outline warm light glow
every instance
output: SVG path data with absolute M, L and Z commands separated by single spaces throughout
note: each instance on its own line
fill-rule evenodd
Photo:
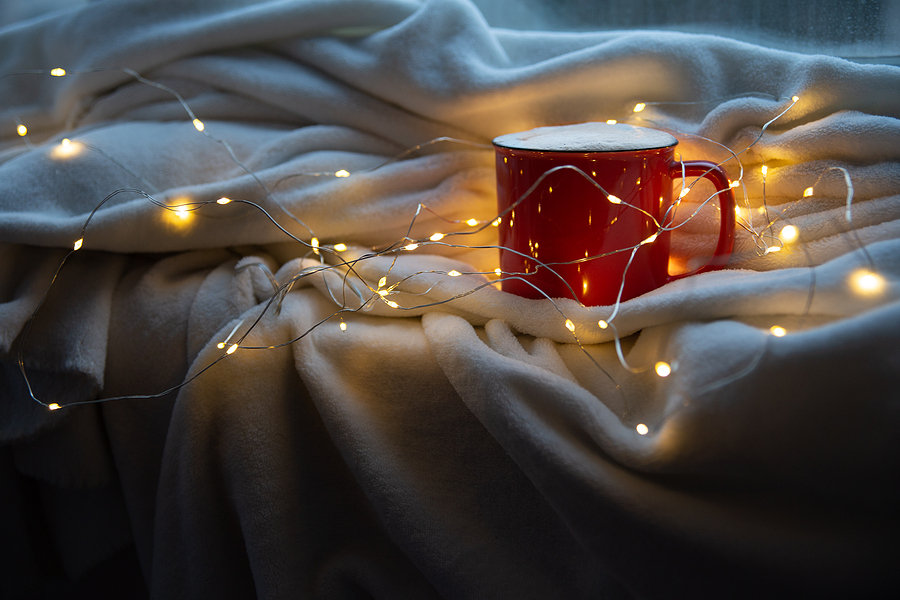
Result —
M 335 173 L 335 177 L 342 178 L 349 177 L 350 173 L 348 171 L 341 169 L 343 170 L 340 170 Z
M 347 245 L 343 243 L 339 243 L 334 245 L 334 250 L 338 252 L 342 252 L 347 250 Z
M 57 403 L 52 403 L 47 406 L 49 410 L 53 411 L 56 410 L 60 409 L 62 407 Z
M 792 101 L 796 103 L 797 102 L 798 102 L 800 98 L 798 96 L 794 95 L 793 97 L 792 95 Z
M 735 205 L 735 214 L 737 217 L 741 217 L 741 207 L 737 205 Z
M 646 108 L 646 104 L 644 103 L 638 103 L 633 107 L 633 112 L 637 113 L 642 111 Z
M 340 328 L 342 331 L 346 331 L 347 329 L 347 325 L 345 322 L 341 322 L 340 324 Z
M 494 271 L 495 275 L 499 276 L 503 273 L 502 272 L 500 268 L 496 268 Z
M 780 232 L 779 236 L 783 241 L 787 243 L 795 241 L 799 235 L 799 231 L 796 226 L 791 225 L 787 225 Z
M 617 123 L 617 120 L 613 119 L 610 119 L 605 122 L 608 124 L 613 125 Z
M 385 276 L 381 278 L 378 283 L 378 288 L 381 288 L 385 286 L 387 281 L 386 276 Z
M 218 348 L 220 349 L 224 349 L 225 347 L 225 342 L 219 342 L 217 345 Z
M 768 247 L 765 252 L 767 254 L 771 253 L 780 252 L 782 249 L 782 247 L 777 245 L 773 245 Z
M 646 424 L 641 423 L 636 426 L 636 431 L 641 435 L 646 435 L 649 431 L 649 429 Z
M 61 77 L 66 75 L 66 73 L 65 69 L 61 68 L 53 68 L 50 72 L 51 76 Z
M 608 195 L 608 199 L 610 203 L 615 204 L 620 204 L 622 203 L 621 199 L 616 196 L 612 195 Z
M 394 308 L 398 308 L 398 304 L 396 302 L 392 301 L 386 301 L 386 302 L 390 307 Z
M 448 271 L 448 275 L 452 277 L 457 277 L 461 275 L 461 274 L 459 271 L 455 270 L 451 270 L 449 273 Z
M 234 353 L 238 348 L 238 344 L 234 344 L 230 346 L 226 352 L 229 355 Z
M 65 138 L 61 140 L 61 143 L 62 147 L 68 149 L 70 145 L 71 141 L 67 138 Z
M 650 236 L 641 242 L 641 246 L 642 245 L 648 244 L 653 242 L 657 239 L 658 235 L 659 234 L 655 233 Z
M 479 222 L 479 221 L 473 218 L 466 221 L 466 224 L 472 227 L 478 226 Z
M 569 319 L 566 319 L 565 324 L 566 327 L 569 331 L 574 332 L 575 330 L 575 326 L 573 322 Z
M 178 208 L 175 212 L 176 215 L 180 218 L 184 220 L 188 219 L 190 217 L 190 213 L 187 209 L 183 208 Z
M 83 245 L 83 238 L 80 238 L 74 242 L 73 249 L 75 251 L 79 250 Z
M 408 251 L 412 251 L 419 247 L 417 243 L 413 243 L 405 246 L 404 249 Z
M 808 197 L 812 196 L 814 192 L 813 187 L 809 187 L 805 189 L 803 193 L 803 197 Z
M 598 322 L 598 326 L 602 329 L 607 329 L 609 326 L 608 322 L 604 320 L 599 320 Z
M 862 295 L 873 295 L 881 293 L 884 289 L 886 285 L 885 279 L 880 275 L 867 270 L 860 270 L 851 275 L 850 283 L 855 292 Z
M 690 192 L 690 188 L 688 187 L 684 187 L 681 191 L 679 195 L 680 199 L 685 197 Z
M 381 289 L 377 290 L 377 292 L 379 295 L 383 297 L 389 294 L 389 290 Z
M 223 198 L 219 198 L 216 202 L 221 205 L 229 204 L 232 200 L 226 197 L 221 197 Z
M 763 165 L 761 168 L 762 175 L 765 177 L 767 175 L 768 169 L 766 165 Z
M 777 337 L 784 337 L 787 332 L 785 328 L 776 325 L 771 327 L 770 330 L 771 334 Z
M 501 224 L 502 220 L 501 218 L 496 218 L 491 224 L 492 226 L 497 227 Z
M 445 234 L 439 233 L 434 233 L 429 239 L 432 241 L 438 241 L 442 239 L 443 239 L 444 235 Z
M 731 182 L 729 185 L 730 188 L 736 188 L 740 186 L 741 184 L 742 183 L 738 180 Z
M 19 136 L 26 136 L 28 131 L 26 126 L 20 123 L 17 127 L 17 132 Z
M 319 238 L 313 237 L 310 242 L 311 246 L 315 249 L 319 248 L 320 243 L 318 239 Z
M 667 377 L 671 374 L 672 370 L 670 365 L 666 362 L 660 361 L 655 364 L 655 370 L 658 376 L 663 378 Z
M 203 122 L 196 118 L 192 120 L 194 126 L 197 130 L 202 132 L 205 128 L 205 126 Z

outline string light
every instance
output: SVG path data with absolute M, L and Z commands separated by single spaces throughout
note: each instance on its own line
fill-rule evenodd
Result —
M 185 208 L 179 208 L 175 210 L 175 214 L 180 218 L 183 220 L 187 220 L 190 216 L 190 212 Z
M 672 370 L 671 366 L 667 363 L 663 361 L 660 361 L 655 364 L 655 369 L 656 373 L 659 377 L 666 378 L 671 374 Z
M 442 233 L 434 233 L 429 239 L 434 242 L 442 240 L 444 238 L 444 234 Z
M 388 300 L 385 302 L 392 308 L 398 308 L 399 305 L 396 302 Z
M 238 344 L 233 344 L 227 349 L 226 354 L 230 355 L 234 353 L 238 348 Z
M 350 174 L 348 171 L 341 169 L 343 170 L 340 170 L 335 173 L 335 177 L 341 178 L 345 178 L 350 176 Z
M 640 245 L 644 245 L 647 244 L 652 243 L 657 239 L 658 235 L 657 233 L 654 233 L 644 240 L 642 241 Z
M 613 125 L 617 123 L 617 120 L 615 119 L 609 119 L 605 122 L 608 124 Z
M 783 242 L 788 243 L 795 241 L 799 235 L 799 231 L 796 226 L 792 225 L 786 225 L 780 232 L 779 236 Z
M 860 270 L 853 273 L 850 278 L 851 287 L 856 293 L 866 296 L 870 296 L 880 294 L 886 286 L 886 280 L 880 275 L 871 271 L 865 270 Z
M 66 73 L 65 69 L 61 68 L 54 68 L 50 70 L 50 75 L 57 77 L 61 77 L 66 75 Z
M 684 187 L 681 191 L 679 195 L 679 199 L 683 199 L 686 195 L 687 196 L 691 189 L 690 187 Z
M 737 180 L 730 182 L 729 187 L 733 189 L 740 187 L 741 183 L 741 181 Z
M 764 177 L 766 176 L 768 172 L 768 168 L 766 165 L 762 165 L 761 170 L 762 174 Z
M 502 221 L 501 218 L 498 217 L 498 218 L 493 221 L 492 221 L 491 225 L 498 228 Z
M 449 277 L 457 277 L 461 276 L 461 273 L 459 271 L 455 270 L 452 270 L 447 273 Z
M 225 205 L 231 202 L 231 199 L 230 199 L 226 197 L 221 197 L 215 202 L 220 205 Z
M 613 204 L 622 204 L 622 200 L 616 196 L 611 194 L 607 196 L 608 201 Z
M 766 248 L 765 252 L 766 254 L 780 252 L 782 249 L 782 247 L 778 245 L 771 245 Z
M 809 187 L 805 189 L 803 193 L 803 197 L 810 197 L 812 196 L 814 192 L 813 187 Z
M 470 226 L 470 227 L 474 227 L 478 225 L 479 221 L 473 218 L 466 220 L 466 224 Z
M 385 286 L 387 282 L 387 280 L 386 276 L 384 276 L 379 280 L 378 284 L 378 288 L 381 288 Z
M 786 329 L 780 326 L 775 325 L 770 328 L 771 334 L 776 337 L 784 337 L 787 333 Z
M 23 124 L 19 124 L 16 130 L 18 135 L 22 137 L 26 136 L 28 132 L 28 131 L 27 127 Z
M 54 411 L 59 409 L 62 407 L 57 403 L 51 403 L 47 405 L 47 408 L 52 411 Z
M 496 268 L 494 271 L 495 275 L 500 276 L 502 275 L 502 272 L 500 268 Z
M 636 113 L 642 112 L 646 107 L 645 103 L 641 102 L 636 104 L 633 109 L 633 112 Z
M 199 131 L 204 131 L 205 127 L 204 123 L 200 120 L 198 118 L 194 118 L 192 122 L 194 127 Z
M 341 321 L 340 323 L 340 327 L 341 331 L 346 331 L 347 329 L 347 325 L 345 322 Z
M 224 349 L 226 344 L 224 343 L 226 342 L 220 342 L 217 344 L 217 348 L 222 349 Z
M 83 238 L 79 238 L 79 239 L 75 241 L 73 247 L 73 251 L 76 251 L 80 249 L 83 245 Z
M 639 423 L 636 427 L 636 429 L 637 433 L 643 436 L 643 435 L 647 435 L 649 431 L 649 429 L 647 425 L 643 423 Z
M 408 251 L 412 251 L 418 248 L 418 244 L 416 243 L 412 243 L 405 246 L 404 245 L 404 249 Z
M 347 250 L 347 245 L 343 243 L 339 243 L 334 245 L 334 250 L 338 252 L 343 252 Z
M 795 95 L 793 96 L 792 97 L 792 101 L 795 103 L 799 101 L 800 97 Z
M 598 322 L 598 326 L 602 329 L 606 329 L 609 327 L 609 323 L 607 321 L 603 320 L 599 320 Z
M 574 332 L 575 330 L 575 326 L 573 322 L 569 319 L 565 319 L 565 326 L 569 331 Z

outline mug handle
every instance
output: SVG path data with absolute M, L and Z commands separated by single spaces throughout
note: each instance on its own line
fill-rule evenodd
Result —
M 726 174 L 723 169 L 714 163 L 705 161 L 687 161 L 679 162 L 675 161 L 670 164 L 669 174 L 672 179 L 680 179 L 684 177 L 703 177 L 708 179 L 716 186 L 721 215 L 719 239 L 713 255 L 705 265 L 691 272 L 668 276 L 670 281 L 709 271 L 721 269 L 726 265 L 733 249 L 735 233 L 735 202 L 733 193 Z

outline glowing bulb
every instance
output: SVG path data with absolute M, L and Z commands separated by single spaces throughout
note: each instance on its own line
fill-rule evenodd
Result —
M 620 204 L 622 203 L 621 199 L 616 196 L 610 194 L 608 197 L 609 202 L 613 204 Z
M 466 220 L 466 224 L 472 227 L 478 226 L 479 222 L 479 221 L 473 218 Z
M 221 205 L 229 204 L 232 200 L 226 197 L 220 197 L 216 202 Z
M 438 241 L 442 239 L 443 239 L 444 235 L 445 234 L 439 233 L 434 233 L 429 239 L 432 241 Z
M 671 374 L 672 370 L 671 366 L 667 362 L 660 361 L 655 364 L 655 370 L 658 376 L 663 378 L 667 377 Z
M 499 276 L 503 273 L 502 272 L 500 268 L 496 268 L 494 271 L 495 275 Z
M 66 71 L 62 68 L 53 68 L 50 72 L 51 76 L 61 77 L 66 75 Z
M 398 304 L 396 302 L 392 301 L 386 301 L 386 302 L 390 307 L 394 308 L 398 308 Z
M 67 138 L 65 138 L 61 140 L 61 145 L 64 149 L 68 149 L 70 146 L 71 141 Z
M 812 196 L 814 192 L 813 187 L 809 187 L 805 189 L 803 193 L 803 197 L 808 197 Z
M 776 337 L 784 337 L 787 332 L 785 328 L 776 325 L 771 327 L 770 330 L 771 334 Z
M 492 226 L 497 227 L 501 224 L 502 220 L 501 218 L 498 218 L 491 222 L 491 224 Z
M 313 237 L 310 243 L 313 248 L 319 248 L 320 243 L 318 239 L 319 238 Z
M 646 424 L 641 423 L 636 426 L 636 431 L 641 435 L 646 435 L 649 431 L 649 429 Z
M 609 326 L 608 322 L 604 320 L 599 320 L 598 322 L 598 326 L 602 329 L 607 329 Z
M 341 322 L 340 324 L 340 328 L 342 331 L 346 331 L 347 329 L 347 325 L 345 322 Z
M 780 231 L 779 237 L 785 242 L 793 242 L 798 238 L 799 234 L 799 230 L 795 226 L 791 225 L 787 225 Z
M 680 199 L 685 197 L 689 193 L 691 188 L 689 187 L 684 187 L 681 191 L 679 195 Z
M 386 276 L 380 279 L 378 283 L 378 287 L 381 288 L 385 286 L 387 281 Z
M 342 178 L 349 177 L 351 173 L 343 169 L 341 170 L 340 170 L 335 173 L 335 177 Z
M 636 104 L 633 109 L 633 112 L 637 113 L 642 111 L 646 108 L 646 104 L 642 102 Z
M 761 168 L 762 175 L 765 177 L 767 175 L 768 169 L 766 165 L 763 165 Z
M 205 126 L 203 122 L 196 118 L 194 118 L 192 123 L 197 130 L 202 132 L 205 128 Z
M 613 125 L 617 123 L 617 120 L 613 119 L 610 119 L 605 122 L 608 124 Z
M 782 249 L 782 247 L 777 245 L 772 245 L 774 246 L 770 246 L 766 249 L 765 254 L 780 252 Z
M 233 354 L 238 348 L 238 344 L 234 344 L 230 346 L 226 352 L 226 354 Z
M 448 272 L 448 275 L 452 277 L 456 277 L 461 276 L 461 273 L 459 271 L 455 270 L 451 270 L 452 271 Z
M 642 245 L 648 244 L 653 242 L 657 239 L 658 235 L 659 234 L 655 233 L 650 236 L 641 242 L 641 246 Z
M 412 251 L 418 248 L 418 244 L 414 243 L 413 243 L 405 246 L 404 249 L 408 251 Z
M 26 126 L 20 123 L 17 127 L 17 132 L 19 136 L 26 136 L 28 131 Z
M 343 243 L 339 243 L 334 245 L 334 250 L 338 252 L 342 252 L 347 250 L 347 245 Z
M 851 285 L 856 292 L 863 295 L 871 295 L 879 293 L 884 289 L 886 282 L 884 278 L 878 274 L 866 270 L 862 270 L 854 273 L 851 277 Z
M 574 332 L 575 330 L 575 326 L 573 322 L 569 319 L 566 319 L 565 324 L 566 327 L 569 331 Z
M 59 409 L 62 407 L 57 403 L 52 403 L 47 406 L 49 410 L 54 411 Z
M 187 219 L 190 215 L 189 211 L 183 208 L 180 208 L 175 211 L 176 215 L 182 219 Z
M 736 205 L 735 208 L 735 215 L 738 217 L 742 216 L 741 215 L 741 207 Z
M 797 102 L 798 102 L 800 98 L 798 96 L 794 95 L 793 97 L 792 95 L 792 101 L 796 103 Z
M 80 238 L 74 242 L 73 249 L 75 251 L 79 250 L 83 245 L 83 238 Z
M 739 187 L 741 184 L 742 183 L 738 180 L 734 181 L 729 184 L 729 187 L 734 189 L 735 188 Z
M 225 342 L 220 342 L 217 344 L 217 348 L 222 349 L 226 348 L 225 347 Z

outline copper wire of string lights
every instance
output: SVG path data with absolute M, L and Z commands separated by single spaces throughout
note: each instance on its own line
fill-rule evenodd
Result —
M 262 263 L 251 263 L 238 269 L 257 268 L 265 274 L 274 291 L 254 318 L 246 317 L 239 320 L 227 337 L 216 345 L 223 353 L 181 383 L 159 393 L 102 398 L 66 404 L 70 406 L 119 400 L 159 398 L 180 389 L 240 349 L 274 349 L 295 343 L 337 316 L 341 331 L 348 330 L 343 314 L 369 310 L 377 301 L 399 311 L 420 310 L 452 302 L 509 279 L 524 281 L 546 298 L 560 315 L 561 322 L 581 351 L 611 380 L 621 395 L 618 383 L 585 348 L 578 335 L 579 328 L 554 299 L 545 294 L 519 272 L 421 270 L 388 283 L 400 254 L 431 245 L 465 249 L 499 249 L 499 246 L 454 244 L 446 240 L 472 235 L 499 225 L 506 214 L 528 198 L 546 177 L 560 169 L 573 169 L 602 192 L 609 202 L 640 211 L 653 220 L 658 230 L 635 246 L 563 263 L 543 263 L 534 259 L 536 267 L 557 275 L 553 266 L 589 261 L 620 252 L 631 252 L 610 316 L 597 321 L 596 328 L 612 330 L 617 357 L 622 367 L 635 374 L 652 370 L 660 377 L 668 377 L 679 366 L 660 360 L 639 367 L 627 363 L 615 321 L 619 312 L 625 277 L 639 247 L 653 242 L 660 233 L 677 230 L 691 220 L 720 192 L 708 196 L 682 223 L 674 224 L 678 207 L 699 178 L 689 182 L 682 178 L 681 190 L 659 222 L 642 209 L 607 193 L 602 187 L 577 167 L 565 165 L 548 170 L 513 204 L 493 219 L 447 219 L 419 203 L 403 238 L 350 259 L 341 255 L 349 249 L 345 243 L 322 245 L 311 228 L 277 201 L 272 192 L 285 181 L 302 177 L 352 177 L 349 171 L 296 173 L 280 178 L 270 188 L 238 158 L 230 144 L 212 136 L 178 91 L 148 79 L 128 68 L 93 68 L 78 73 L 120 70 L 139 82 L 170 93 L 180 102 L 196 130 L 224 147 L 232 161 L 250 175 L 264 192 L 262 201 L 270 200 L 310 234 L 309 242 L 291 233 L 257 201 L 227 198 L 167 204 L 138 188 L 121 188 L 107 195 L 89 214 L 73 247 L 60 263 L 45 292 L 23 328 L 17 353 L 18 364 L 32 400 L 54 411 L 63 406 L 43 401 L 35 395 L 25 367 L 25 345 L 32 325 L 70 255 L 83 248 L 89 225 L 97 211 L 115 196 L 126 193 L 138 195 L 161 208 L 183 216 L 208 206 L 241 203 L 260 211 L 282 233 L 308 250 L 305 258 L 318 257 L 316 265 L 302 268 L 282 284 Z M 326 276 L 324 287 L 337 309 L 292 340 L 273 345 L 252 346 L 242 344 L 271 308 L 278 315 L 283 299 L 298 281 L 317 274 L 339 275 L 341 294 L 335 294 Z M 745 148 L 736 153 L 722 143 L 693 134 L 669 131 L 676 134 L 701 139 L 725 149 L 731 155 L 717 166 L 735 160 L 740 174 L 730 187 L 742 187 L 748 212 L 747 222 L 737 222 L 752 237 L 762 255 L 777 251 L 800 238 L 798 227 L 788 223 L 776 238 L 770 231 L 781 215 L 770 220 L 765 195 L 767 168 L 763 166 L 762 212 L 767 222 L 760 231 L 754 226 L 747 188 L 741 185 L 745 172 L 739 156 L 758 143 L 768 127 L 789 111 L 800 99 L 794 95 L 789 105 L 762 126 L 758 136 Z M 390 297 L 402 293 L 405 298 L 428 295 L 437 283 L 418 293 L 404 288 L 417 276 L 429 274 L 451 277 L 478 276 L 482 281 L 465 291 L 441 300 L 403 306 Z M 491 145 L 448 137 L 439 137 L 411 148 L 357 174 L 372 172 L 404 159 L 429 146 L 452 143 L 480 149 L 492 149 Z M 468 229 L 435 233 L 426 238 L 411 238 L 412 230 L 423 210 L 451 225 L 466 225 Z M 870 294 L 885 284 L 852 227 L 854 243 L 864 250 L 869 269 L 856 277 L 856 289 Z M 377 284 L 369 283 L 355 268 L 360 262 L 390 255 L 394 258 Z M 65 138 L 59 146 L 69 153 L 75 147 L 99 153 L 156 191 L 151 183 L 97 147 Z M 704 387 L 698 394 L 723 386 L 752 372 L 764 353 L 764 345 L 744 368 Z M 650 105 L 705 104 L 746 97 L 776 98 L 763 94 L 746 94 L 739 96 L 696 102 L 642 102 L 634 106 L 632 113 L 641 113 Z M 853 187 L 848 171 L 840 167 L 830 167 L 842 172 L 848 189 L 845 217 L 850 224 Z M 62 68 L 47 70 L 21 71 L 4 75 L 40 74 L 61 77 L 67 74 Z M 803 318 L 809 313 L 815 289 L 815 273 L 810 267 L 811 283 Z M 31 147 L 27 125 L 16 119 L 16 132 Z M 770 329 L 772 337 L 781 337 L 787 332 L 778 325 Z M 802 194 L 810 197 L 824 174 Z M 643 422 L 635 430 L 643 436 L 651 430 Z M 811 267 L 813 262 L 807 250 L 801 246 Z M 633 120 L 652 122 L 642 116 Z

